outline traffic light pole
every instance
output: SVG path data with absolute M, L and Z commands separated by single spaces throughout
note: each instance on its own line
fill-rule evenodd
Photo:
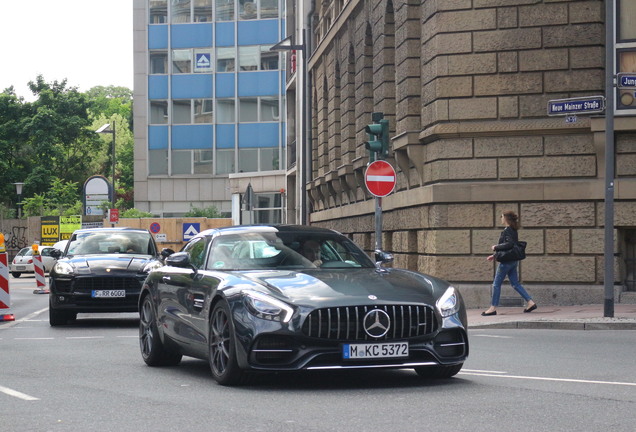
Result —
M 375 251 L 382 250 L 382 197 L 376 197 L 375 200 Z

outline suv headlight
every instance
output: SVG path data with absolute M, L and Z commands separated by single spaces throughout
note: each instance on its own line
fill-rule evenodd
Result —
M 458 312 L 459 308 L 459 301 L 457 293 L 454 287 L 450 286 L 446 291 L 438 300 L 436 303 L 436 306 L 440 313 L 442 317 L 447 317 L 452 315 Z
M 62 275 L 69 275 L 73 273 L 73 267 L 69 264 L 65 262 L 59 262 L 59 261 L 55 264 L 54 269 L 54 271 L 59 274 Z
M 159 261 L 152 261 L 144 266 L 142 273 L 149 273 L 154 270 L 160 267 L 162 267 L 162 263 Z
M 259 318 L 266 320 L 283 322 L 287 323 L 291 320 L 294 310 L 287 304 L 268 295 L 254 291 L 243 291 L 242 294 L 246 305 L 251 314 Z

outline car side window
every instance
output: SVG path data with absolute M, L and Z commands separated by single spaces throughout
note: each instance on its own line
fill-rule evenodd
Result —
M 202 268 L 205 260 L 205 242 L 203 238 L 193 240 L 184 247 L 183 251 L 188 252 L 190 256 L 190 260 L 192 265 L 199 269 Z

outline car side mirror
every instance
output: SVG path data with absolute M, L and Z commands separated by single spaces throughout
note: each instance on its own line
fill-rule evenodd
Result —
M 161 255 L 162 259 L 165 259 L 175 253 L 175 251 L 169 248 L 163 248 L 160 255 Z
M 189 253 L 185 252 L 177 252 L 179 253 L 174 253 L 165 258 L 166 265 L 181 268 L 187 268 L 197 270 L 191 265 L 190 257 Z
M 379 267 L 383 264 L 393 263 L 394 258 L 392 254 L 381 250 L 375 250 L 375 256 L 376 266 Z
M 63 252 L 61 250 L 57 249 L 52 249 L 50 252 L 50 256 L 56 259 L 59 259 L 62 255 Z

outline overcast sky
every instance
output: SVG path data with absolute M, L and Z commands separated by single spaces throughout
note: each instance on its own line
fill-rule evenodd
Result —
M 133 89 L 132 4 L 132 0 L 0 0 L 0 88 L 0 92 L 13 84 L 17 94 L 30 101 L 35 99 L 26 84 L 34 80 L 41 73 L 46 81 L 67 79 L 67 86 L 78 87 L 81 92 L 96 86 L 123 86 Z

